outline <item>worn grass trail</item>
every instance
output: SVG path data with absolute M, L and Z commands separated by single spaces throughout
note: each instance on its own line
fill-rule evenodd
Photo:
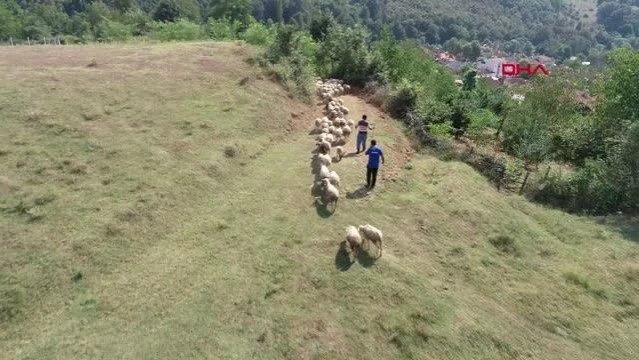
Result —
M 354 121 L 364 112 L 378 126 L 372 135 L 386 151 L 387 163 L 380 171 L 377 189 L 366 197 L 357 191 L 365 182 L 365 156 L 348 157 L 331 166 L 342 178 L 342 197 L 333 215 L 315 206 L 311 193 L 313 136 L 307 133 L 320 110 L 295 104 L 278 88 L 240 60 L 251 51 L 235 44 L 173 44 L 111 49 L 76 47 L 35 59 L 32 52 L 0 55 L 1 142 L 0 243 L 0 348 L 8 359 L 339 359 L 343 358 L 486 359 L 630 359 L 638 352 L 639 277 L 636 227 L 610 216 L 605 224 L 536 206 L 519 197 L 499 194 L 471 167 L 411 151 L 400 126 L 357 97 L 344 97 Z M 376 260 L 365 254 L 353 265 L 339 246 L 346 226 L 369 223 L 385 231 L 385 255 Z M 5 67 L 19 55 L 29 59 L 9 70 Z M 84 67 L 95 56 L 99 65 L 92 73 Z M 345 148 L 353 152 L 354 138 Z

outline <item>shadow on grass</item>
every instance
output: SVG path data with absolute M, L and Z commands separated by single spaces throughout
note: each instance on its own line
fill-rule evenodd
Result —
M 351 158 L 356 157 L 359 155 L 355 152 L 351 152 L 346 154 L 342 157 L 345 158 Z
M 332 212 L 326 206 L 316 199 L 314 203 L 313 202 L 313 206 L 315 206 L 318 215 L 323 218 L 328 218 L 333 215 L 333 214 L 335 210 L 334 208 Z
M 346 193 L 346 198 L 348 199 L 360 199 L 365 197 L 369 195 L 369 194 L 368 190 L 366 186 L 362 186 L 362 187 L 354 191 Z
M 366 268 L 368 268 L 374 265 L 377 259 L 377 258 L 372 257 L 368 252 L 368 251 L 363 250 L 358 252 L 357 256 L 357 260 L 359 264 Z
M 617 231 L 627 240 L 639 243 L 639 217 L 614 216 L 604 216 L 596 218 L 596 222 L 600 224 L 608 226 L 613 228 Z
M 336 254 L 335 259 L 335 267 L 341 271 L 345 271 L 349 270 L 353 263 L 350 258 L 350 254 L 348 253 L 347 248 L 346 241 L 342 241 Z

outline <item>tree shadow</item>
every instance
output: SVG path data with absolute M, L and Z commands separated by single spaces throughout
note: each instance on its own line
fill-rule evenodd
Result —
M 360 199 L 365 197 L 369 195 L 369 194 L 368 190 L 366 186 L 362 186 L 362 187 L 354 191 L 346 193 L 346 198 L 348 199 Z
M 624 239 L 634 242 L 639 244 L 639 217 L 615 216 L 604 216 L 596 218 L 596 222 L 600 224 L 612 227 L 622 235 Z
M 333 215 L 333 214 L 335 210 L 331 211 L 327 208 L 325 204 L 323 204 L 317 199 L 316 198 L 312 206 L 315 206 L 318 215 L 322 218 L 328 218 Z
M 335 267 L 341 271 L 345 271 L 349 270 L 353 263 L 350 258 L 350 254 L 347 250 L 346 240 L 341 242 L 338 250 L 335 257 Z

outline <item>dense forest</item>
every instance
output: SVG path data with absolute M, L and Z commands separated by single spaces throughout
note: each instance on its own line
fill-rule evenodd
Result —
M 263 23 L 289 23 L 301 28 L 309 27 L 314 19 L 330 17 L 345 26 L 364 25 L 374 39 L 378 38 L 383 25 L 389 25 L 393 35 L 399 40 L 413 39 L 422 44 L 442 44 L 449 42 L 469 43 L 474 42 L 489 43 L 511 53 L 541 53 L 562 59 L 580 55 L 585 58 L 599 55 L 603 50 L 624 46 L 638 47 L 639 17 L 638 0 L 598 1 L 596 24 L 585 20 L 568 0 L 483 0 L 470 2 L 461 0 L 236 0 L 107 0 L 103 2 L 88 0 L 0 0 L 0 41 L 33 39 L 37 41 L 54 36 L 64 36 L 64 41 L 78 42 L 91 40 L 106 41 L 144 35 L 151 31 L 152 21 L 172 21 L 182 18 L 207 26 L 209 19 L 230 18 L 246 23 L 249 15 Z

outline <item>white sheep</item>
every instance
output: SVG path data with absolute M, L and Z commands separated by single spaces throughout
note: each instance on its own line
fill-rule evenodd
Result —
M 343 133 L 343 132 L 342 128 L 335 128 L 333 132 L 337 137 L 341 137 Z M 330 131 L 330 128 L 329 129 Z
M 326 138 L 327 134 L 322 133 L 320 134 L 315 138 L 316 142 L 318 142 L 318 143 L 323 141 L 327 139 Z
M 340 178 L 338 174 L 334 171 L 331 171 L 329 175 L 329 182 L 337 188 L 341 187 L 340 186 Z
M 346 228 L 346 240 L 351 250 L 351 252 L 355 256 L 356 256 L 361 247 L 362 241 L 360 234 L 357 228 L 356 227 L 351 225 Z
M 328 122 L 324 122 L 320 124 L 320 126 L 323 130 L 323 128 L 327 128 L 328 129 L 330 125 L 329 124 Z
M 345 104 L 344 103 L 343 99 L 338 99 L 338 103 L 341 105 Z
M 336 152 L 336 157 L 337 161 L 341 161 L 344 155 L 344 152 L 343 147 L 339 146 L 338 146 L 335 148 Z
M 320 164 L 325 166 L 327 167 L 331 165 L 332 161 L 332 160 L 329 154 L 323 154 L 321 153 L 316 155 Z
M 350 136 L 350 135 L 352 132 L 351 127 L 347 126 L 345 126 L 341 129 L 343 134 L 346 137 Z
M 316 117 L 314 124 L 316 129 L 320 129 L 321 127 L 321 123 L 322 125 L 321 119 L 317 118 Z
M 321 131 L 322 133 L 327 134 L 329 133 L 328 128 L 322 128 Z
M 351 127 L 352 128 L 355 124 L 353 120 L 349 119 L 348 121 L 347 119 L 347 126 Z
M 322 123 L 323 122 L 327 122 L 329 121 L 328 117 L 325 116 L 321 118 Z
M 323 178 L 324 192 L 323 201 L 326 206 L 327 206 L 332 203 L 334 204 L 334 208 L 336 208 L 338 200 L 339 200 L 339 191 L 336 187 L 331 184 L 328 178 Z
M 320 166 L 320 171 L 318 172 L 317 177 L 318 179 L 322 180 L 326 179 L 328 181 L 329 176 L 330 178 L 330 172 L 327 166 L 323 165 Z
M 334 134 L 335 134 L 336 127 L 331 125 L 330 127 L 329 125 L 329 133 Z
M 325 140 L 330 143 L 334 142 L 335 140 L 335 136 L 332 134 L 327 134 L 326 138 Z
M 342 108 L 338 109 L 345 114 L 348 114 L 349 113 L 349 109 L 347 107 L 343 106 L 340 107 Z
M 378 247 L 379 253 L 378 257 L 381 257 L 382 253 L 382 244 L 383 236 L 382 232 L 378 229 L 369 224 L 365 224 L 367 225 L 362 225 L 358 226 L 358 230 L 362 237 L 364 239 L 374 243 Z
M 320 153 L 326 154 L 330 153 L 331 147 L 331 143 L 328 139 L 328 136 L 327 138 L 317 143 L 318 149 Z

